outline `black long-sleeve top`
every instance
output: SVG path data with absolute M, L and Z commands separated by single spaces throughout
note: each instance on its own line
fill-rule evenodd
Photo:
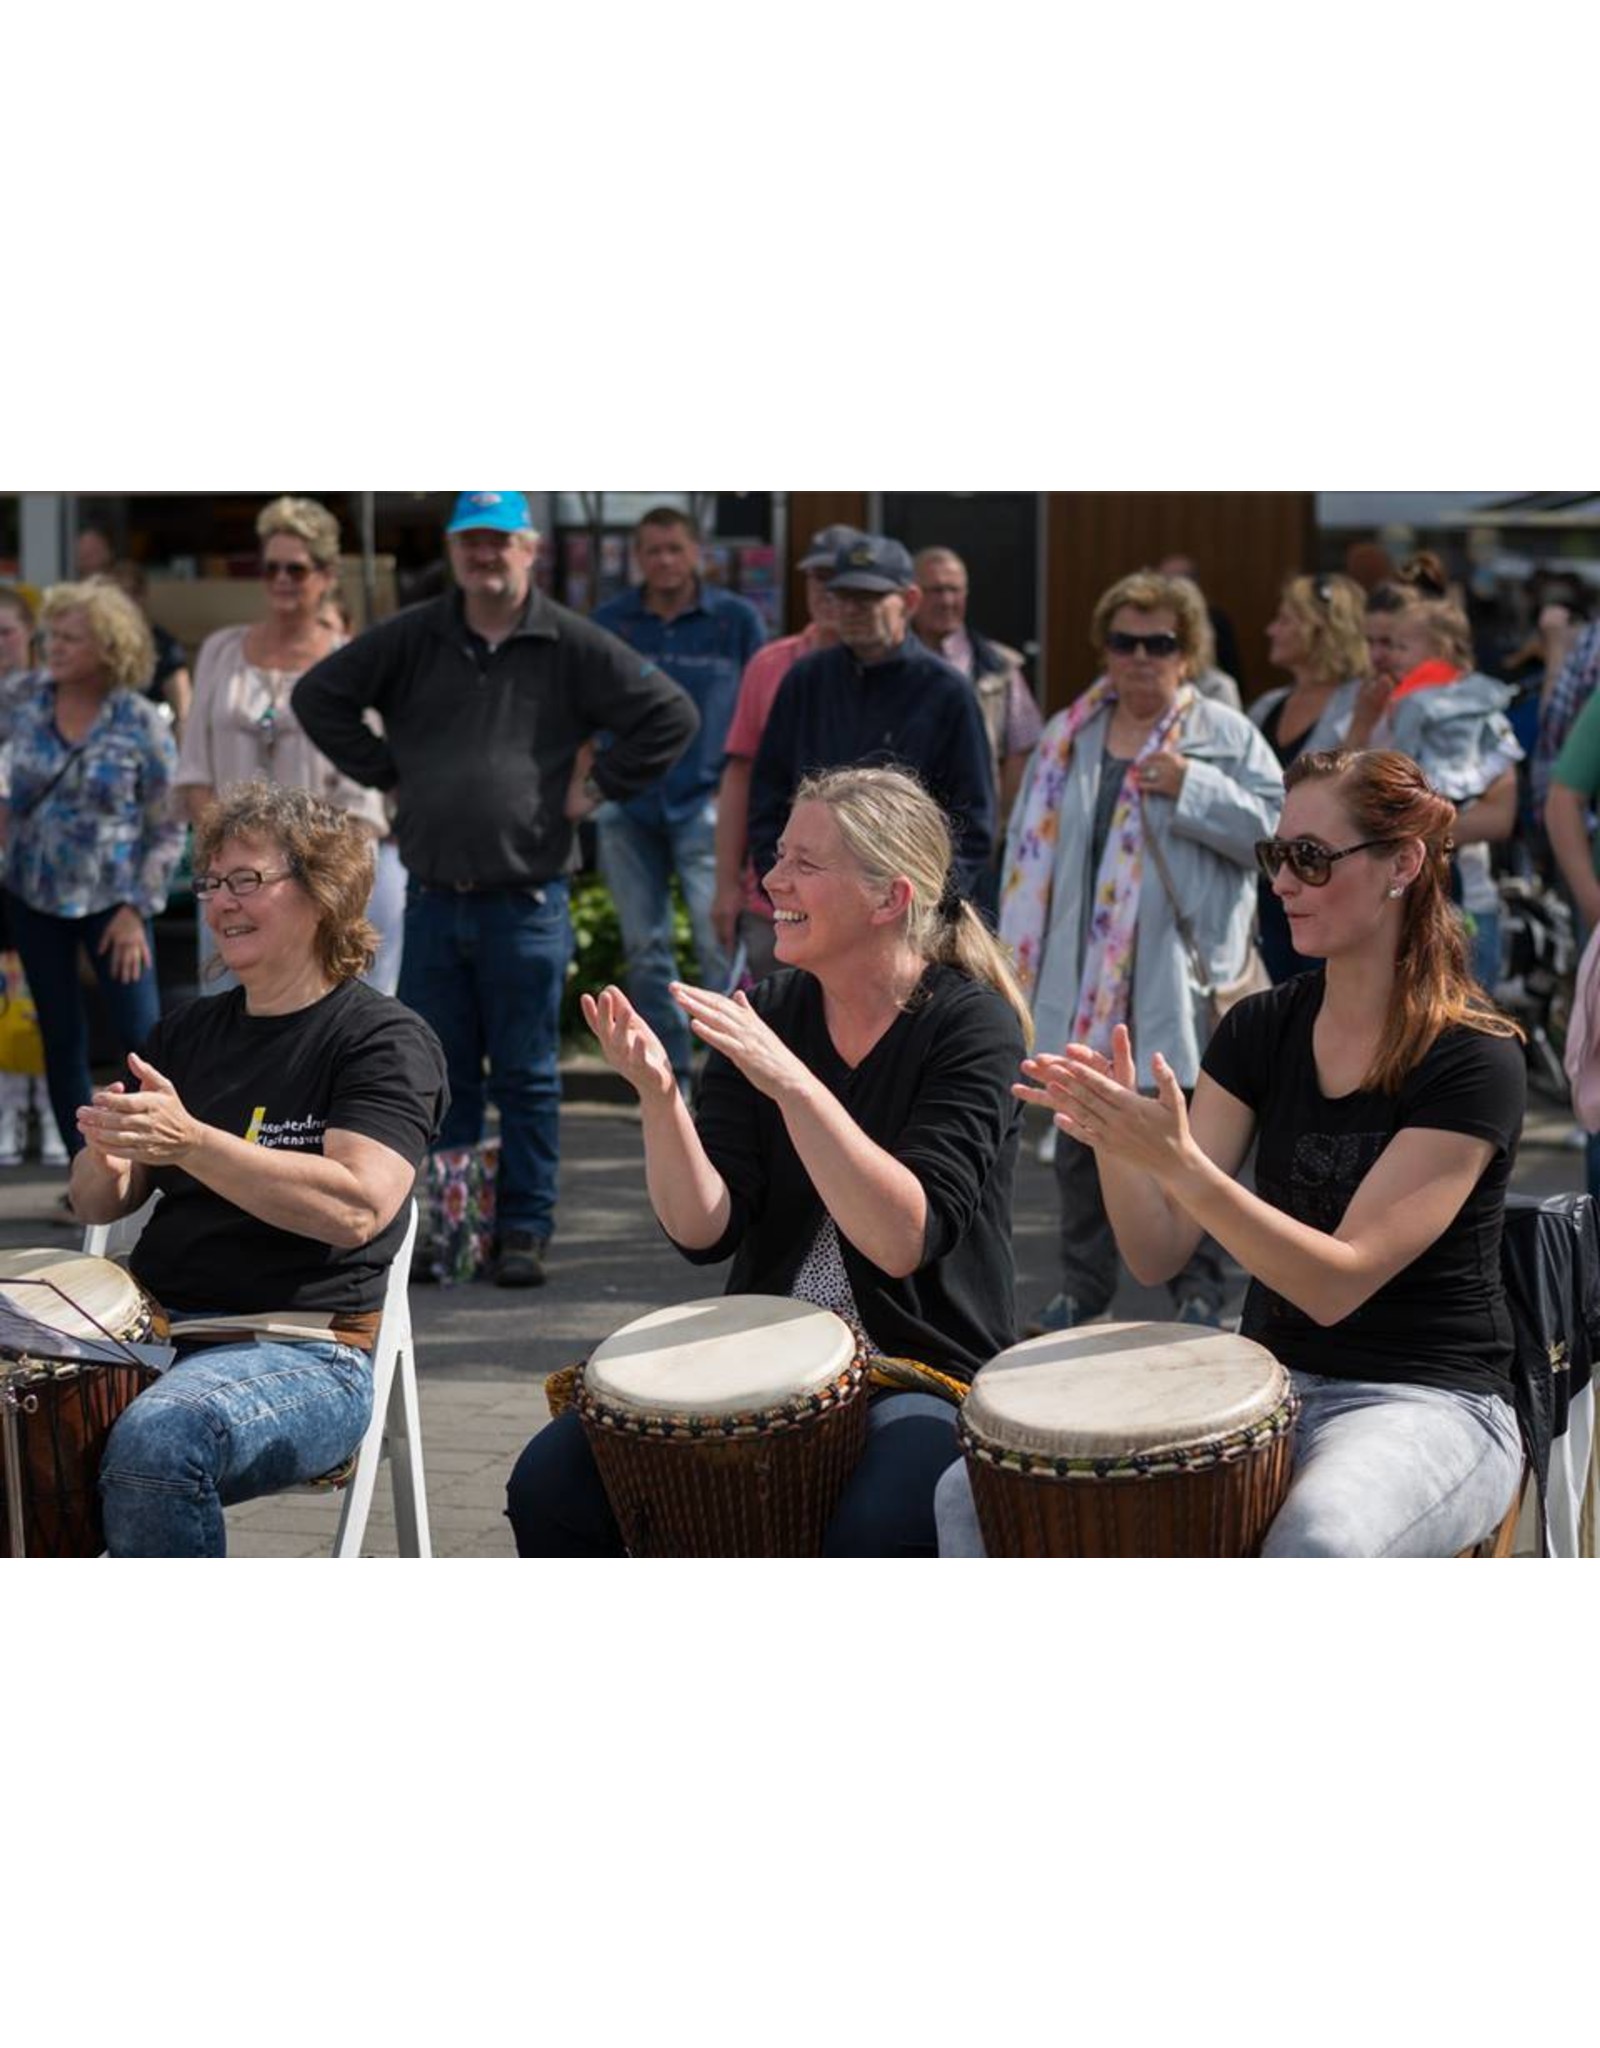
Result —
M 994 849 L 996 808 L 991 751 L 976 693 L 968 679 L 910 634 L 886 660 L 864 665 L 842 646 L 821 650 L 794 662 L 777 693 L 751 771 L 748 837 L 758 876 L 771 867 L 798 783 L 811 771 L 850 766 L 908 767 L 917 775 L 950 817 L 955 835 L 957 880 L 969 896 L 989 866 Z
M 916 1176 L 927 1198 L 923 1263 L 906 1279 L 890 1277 L 839 1234 L 844 1263 L 868 1335 L 885 1354 L 914 1358 L 964 1379 L 1016 1340 L 1011 1215 L 1021 1110 L 1010 1092 L 1024 1048 L 1018 1017 L 1002 997 L 952 967 L 930 966 L 912 1003 L 854 1070 L 843 1061 L 827 1032 L 820 984 L 802 970 L 782 970 L 757 985 L 750 999 L 767 1024 L 828 1087 L 866 1134 Z M 691 1262 L 708 1264 L 734 1255 L 728 1292 L 786 1295 L 826 1213 L 773 1101 L 752 1086 L 729 1060 L 712 1052 L 696 1098 L 695 1123 L 708 1155 L 728 1187 L 733 1208 L 720 1242 L 700 1252 L 679 1247 Z
M 425 885 L 480 890 L 534 886 L 564 874 L 571 860 L 574 826 L 565 816 L 566 795 L 578 746 L 603 730 L 614 737 L 593 768 L 603 794 L 618 800 L 639 794 L 664 777 L 698 730 L 699 716 L 686 691 L 619 639 L 535 591 L 513 633 L 493 649 L 469 627 L 458 592 L 409 609 L 359 635 L 307 671 L 293 691 L 293 710 L 312 740 L 342 772 L 365 785 L 397 791 L 396 838 L 405 869 Z M 381 736 L 362 717 L 370 707 L 383 720 Z

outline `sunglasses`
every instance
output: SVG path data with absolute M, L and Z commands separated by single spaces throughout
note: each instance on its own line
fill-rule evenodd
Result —
M 1310 576 L 1307 580 L 1310 586 L 1311 593 L 1316 602 L 1326 608 L 1330 605 L 1333 592 L 1332 584 L 1328 576 Z
M 204 898 L 225 888 L 233 896 L 243 897 L 254 893 L 266 884 L 291 877 L 293 870 L 286 870 L 272 873 L 250 868 L 239 868 L 223 876 L 208 873 L 198 874 L 193 877 L 191 885 L 196 898 Z
M 1333 864 L 1358 851 L 1401 843 L 1391 838 L 1374 839 L 1341 849 L 1328 849 L 1315 840 L 1303 838 L 1288 841 L 1272 838 L 1255 842 L 1255 853 L 1258 866 L 1269 881 L 1275 880 L 1285 862 L 1297 880 L 1309 887 L 1324 887 L 1331 878 Z
M 297 561 L 275 561 L 268 560 L 261 563 L 261 579 L 268 582 L 286 577 L 297 585 L 306 581 L 314 572 L 314 565 Z
M 1125 656 L 1141 652 L 1153 658 L 1167 658 L 1181 652 L 1181 644 L 1177 636 L 1169 632 L 1137 634 L 1111 630 L 1107 635 L 1106 646 L 1109 652 Z

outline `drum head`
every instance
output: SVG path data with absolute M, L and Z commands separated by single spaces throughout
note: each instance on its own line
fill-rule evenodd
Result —
M 111 1260 L 84 1254 L 68 1254 L 55 1250 L 0 1250 L 0 1298 L 18 1313 L 69 1335 L 98 1340 L 105 1331 L 116 1337 L 125 1335 L 139 1323 L 143 1298 L 133 1277 Z M 25 1280 L 30 1283 L 48 1282 L 53 1284 L 12 1284 Z
M 1088 1324 L 1024 1342 L 998 1355 L 978 1373 L 963 1411 L 964 1424 L 978 1440 L 996 1449 L 1048 1458 L 1107 1458 L 1200 1444 L 1264 1422 L 1285 1403 L 1291 1389 L 1284 1367 L 1262 1346 L 1234 1334 L 1159 1323 Z
M 810 1304 L 785 1297 L 735 1295 L 674 1305 L 640 1318 L 601 1343 L 583 1371 L 587 1390 L 595 1399 L 645 1415 L 718 1417 L 775 1410 L 793 1398 L 825 1388 L 850 1366 L 856 1351 L 854 1335 L 840 1317 Z

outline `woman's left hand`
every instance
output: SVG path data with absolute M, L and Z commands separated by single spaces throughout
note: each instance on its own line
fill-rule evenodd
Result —
M 136 1054 L 129 1056 L 129 1067 L 141 1084 L 139 1093 L 123 1093 L 110 1089 L 97 1092 L 90 1105 L 78 1111 L 78 1125 L 86 1140 L 100 1152 L 147 1165 L 182 1164 L 193 1151 L 205 1127 L 186 1110 L 172 1083 Z
M 812 1082 L 812 1073 L 755 1012 L 743 990 L 731 997 L 673 982 L 669 990 L 700 1040 L 729 1059 L 755 1088 L 774 1100 Z
M 128 905 L 119 908 L 106 925 L 97 949 L 100 954 L 111 953 L 111 977 L 120 982 L 127 983 L 139 980 L 151 962 L 151 954 L 142 917 Z
M 1187 763 L 1183 756 L 1171 750 L 1161 750 L 1148 755 L 1139 765 L 1139 785 L 1144 794 L 1165 796 L 1175 801 L 1181 792 L 1187 772 Z

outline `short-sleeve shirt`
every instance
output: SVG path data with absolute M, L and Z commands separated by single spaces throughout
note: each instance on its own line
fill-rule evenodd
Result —
M 431 1027 L 405 1006 L 358 981 L 348 981 L 304 1009 L 281 1015 L 250 1015 L 242 988 L 193 1001 L 159 1021 L 144 1051 L 149 1063 L 173 1083 L 186 1108 L 203 1122 L 263 1147 L 321 1153 L 326 1130 L 342 1130 L 376 1140 L 414 1166 L 421 1163 L 441 1120 L 447 1096 L 443 1053 Z M 151 1181 L 162 1194 L 134 1249 L 129 1266 L 140 1283 L 170 1312 L 252 1314 L 275 1310 L 364 1313 L 381 1308 L 386 1274 L 408 1227 L 407 1206 L 366 1246 L 341 1248 L 262 1222 L 175 1165 L 152 1168 Z
M 1509 1395 L 1513 1337 L 1500 1263 L 1503 1209 L 1526 1105 L 1526 1066 L 1520 1042 L 1459 1025 L 1446 1028 L 1393 1096 L 1363 1089 L 1332 1099 L 1318 1085 L 1311 1035 L 1325 987 L 1321 970 L 1298 976 L 1229 1010 L 1206 1049 L 1202 1069 L 1257 1116 L 1256 1190 L 1263 1200 L 1309 1227 L 1333 1234 L 1361 1183 L 1393 1138 L 1407 1128 L 1456 1131 L 1491 1142 L 1494 1153 L 1460 1210 L 1437 1240 L 1351 1314 L 1327 1329 L 1254 1279 L 1247 1293 L 1240 1333 L 1261 1343 L 1290 1368 L 1337 1377 Z

